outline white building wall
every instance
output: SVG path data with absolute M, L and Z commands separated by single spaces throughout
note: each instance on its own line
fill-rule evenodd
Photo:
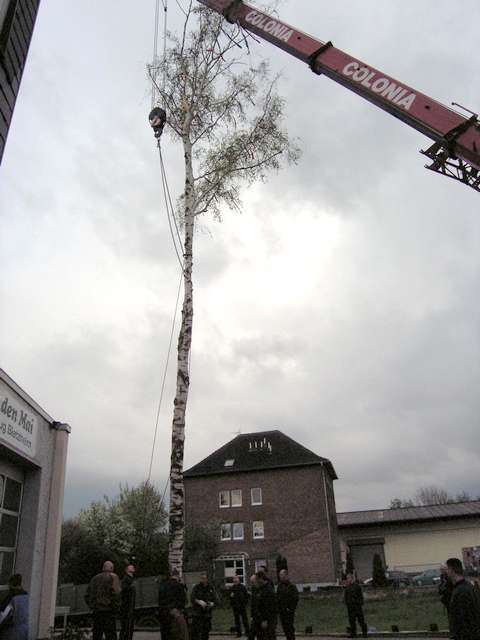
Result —
M 457 557 L 462 559 L 462 547 L 480 546 L 480 524 L 479 520 L 469 521 L 463 518 L 456 521 L 429 523 L 410 529 L 405 526 L 403 531 L 394 532 L 386 534 L 384 548 L 386 562 L 389 568 L 410 572 L 421 571 L 430 568 L 437 568 L 450 557 Z
M 30 595 L 30 640 L 49 637 L 54 614 L 65 476 L 65 467 L 69 427 L 56 422 L 27 395 L 4 371 L 0 369 L 0 467 L 12 467 L 24 477 L 23 493 L 17 544 L 17 552 L 14 572 L 22 574 L 24 587 Z M 20 433 L 19 419 L 5 413 L 5 407 L 9 404 L 21 411 L 25 411 L 33 419 L 34 427 L 31 437 L 31 450 L 22 441 L 17 447 L 15 439 L 8 435 L 8 424 Z

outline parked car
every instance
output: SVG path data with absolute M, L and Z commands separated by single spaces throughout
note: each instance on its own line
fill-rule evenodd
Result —
M 412 578 L 412 583 L 416 586 L 420 586 L 435 585 L 439 584 L 440 580 L 440 569 L 429 569 L 417 575 Z
M 400 571 L 386 571 L 385 575 L 388 585 L 393 586 L 397 588 L 403 588 L 411 584 L 411 580 L 409 576 L 406 572 Z M 366 586 L 373 584 L 373 578 L 369 578 L 362 582 Z
M 399 588 L 403 588 L 411 584 L 411 581 L 409 576 L 406 572 L 402 571 L 386 571 L 386 577 L 389 583 L 394 586 Z

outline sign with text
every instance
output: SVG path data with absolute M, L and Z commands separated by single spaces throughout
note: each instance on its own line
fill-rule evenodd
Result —
M 9 394 L 6 390 L 0 389 L 0 440 L 9 445 L 13 445 L 17 449 L 25 453 L 30 457 L 35 457 L 36 453 L 38 422 L 36 417 L 32 410 L 17 401 L 12 393 Z

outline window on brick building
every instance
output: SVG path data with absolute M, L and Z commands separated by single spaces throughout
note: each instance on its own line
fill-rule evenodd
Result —
M 227 489 L 226 491 L 220 491 L 219 494 L 219 504 L 220 508 L 226 508 L 230 507 L 230 493 Z
M 262 505 L 262 489 L 260 488 L 252 488 L 251 491 L 251 504 L 254 506 Z
M 258 559 L 256 560 L 255 561 L 255 572 L 257 572 L 265 568 L 268 568 L 268 565 L 266 560 L 264 559 Z
M 252 525 L 253 533 L 253 538 L 256 539 L 264 539 L 264 522 L 262 521 L 254 521 Z
M 231 524 L 222 524 L 221 527 L 221 540 L 224 541 L 230 541 L 232 538 Z
M 243 540 L 244 538 L 244 524 L 242 523 L 234 523 L 233 526 L 233 539 L 236 540 Z
M 241 507 L 242 505 L 242 492 L 241 488 L 236 490 L 232 490 L 231 493 L 231 506 L 234 507 Z
M 243 584 L 245 584 L 245 561 L 243 557 L 239 558 L 231 559 L 226 559 L 224 563 L 224 568 L 225 584 L 229 586 L 233 585 L 234 576 L 238 576 Z

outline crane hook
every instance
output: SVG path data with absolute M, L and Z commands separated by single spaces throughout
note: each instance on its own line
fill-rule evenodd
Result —
M 154 132 L 154 136 L 158 139 L 161 137 L 164 127 L 166 123 L 166 111 L 160 107 L 156 107 L 152 109 L 149 115 L 149 122 Z

